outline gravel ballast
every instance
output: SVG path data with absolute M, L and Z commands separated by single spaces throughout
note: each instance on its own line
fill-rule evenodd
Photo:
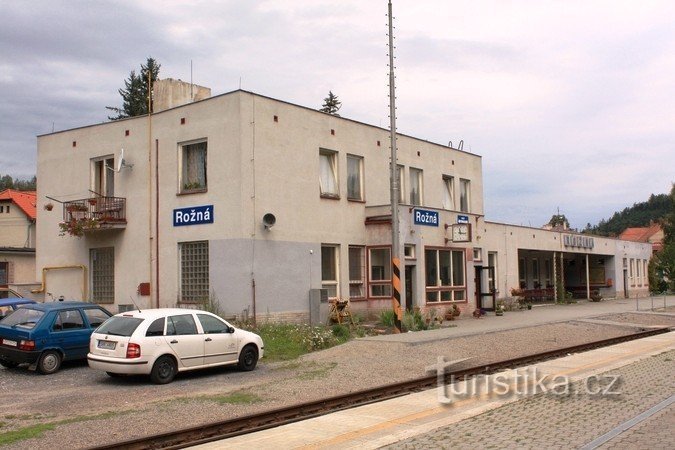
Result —
M 151 384 L 146 377 L 110 378 L 103 373 L 88 368 L 85 364 L 67 365 L 56 375 L 42 376 L 24 369 L 0 370 L 0 438 L 12 431 L 38 424 L 53 424 L 66 421 L 43 433 L 40 437 L 16 442 L 4 448 L 13 449 L 85 448 L 217 421 L 247 414 L 424 376 L 426 367 L 434 365 L 440 355 L 450 360 L 470 358 L 464 365 L 477 365 L 628 334 L 638 331 L 636 327 L 571 321 L 413 344 L 357 340 L 326 350 L 306 355 L 294 361 L 267 364 L 263 359 L 254 372 L 240 372 L 234 368 L 221 368 L 178 375 L 172 384 L 160 386 Z M 226 395 L 243 392 L 251 395 L 255 402 L 248 404 L 227 403 Z M 646 314 L 638 314 L 643 322 L 631 317 L 630 323 L 644 323 Z

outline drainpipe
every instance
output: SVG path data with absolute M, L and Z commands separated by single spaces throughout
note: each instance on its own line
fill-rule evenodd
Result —
M 83 272 L 83 284 L 82 288 L 83 296 L 83 300 L 86 301 L 88 297 L 87 286 L 87 267 L 84 265 L 65 265 L 63 266 L 54 266 L 44 267 L 42 270 L 42 283 L 40 289 L 31 290 L 31 293 L 44 293 L 46 289 L 46 279 L 47 271 L 55 270 L 74 269 L 81 269 Z

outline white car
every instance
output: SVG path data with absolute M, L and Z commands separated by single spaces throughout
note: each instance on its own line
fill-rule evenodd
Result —
M 178 372 L 209 367 L 237 364 L 244 371 L 254 370 L 259 359 L 263 357 L 264 347 L 261 337 L 254 333 L 236 328 L 214 314 L 205 311 L 174 308 L 161 308 L 123 312 L 111 317 L 98 327 L 91 336 L 87 359 L 90 367 L 104 371 L 110 376 L 140 374 L 149 375 L 154 384 L 170 383 Z

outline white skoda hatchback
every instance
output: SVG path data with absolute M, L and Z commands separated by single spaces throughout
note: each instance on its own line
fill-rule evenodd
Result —
M 170 383 L 178 372 L 216 366 L 237 364 L 244 371 L 253 370 L 264 351 L 263 341 L 258 334 L 235 328 L 219 317 L 206 311 L 171 308 L 124 312 L 111 317 L 95 330 L 91 337 L 87 358 L 90 367 L 104 371 L 110 376 L 141 374 L 149 375 L 154 383 L 161 384 Z

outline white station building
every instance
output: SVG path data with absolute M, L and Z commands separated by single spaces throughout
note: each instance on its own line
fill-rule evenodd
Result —
M 208 301 L 218 304 L 221 314 L 242 319 L 300 321 L 315 321 L 316 302 L 328 298 L 350 299 L 352 311 L 375 312 L 391 307 L 392 288 L 389 130 L 241 90 L 210 97 L 210 90 L 169 79 L 155 85 L 155 113 L 38 136 L 38 199 L 36 271 L 43 284 L 43 294 L 94 301 L 115 310 L 138 307 L 192 306 Z M 646 265 L 651 254 L 650 244 L 489 222 L 484 218 L 481 156 L 399 133 L 397 172 L 402 187 L 399 201 L 402 301 L 405 308 L 447 308 L 455 304 L 468 313 L 478 307 L 489 310 L 516 289 L 533 301 L 551 299 L 568 291 L 583 299 L 598 293 L 605 297 L 634 297 L 648 294 Z M 63 203 L 49 211 L 42 206 L 52 199 Z

